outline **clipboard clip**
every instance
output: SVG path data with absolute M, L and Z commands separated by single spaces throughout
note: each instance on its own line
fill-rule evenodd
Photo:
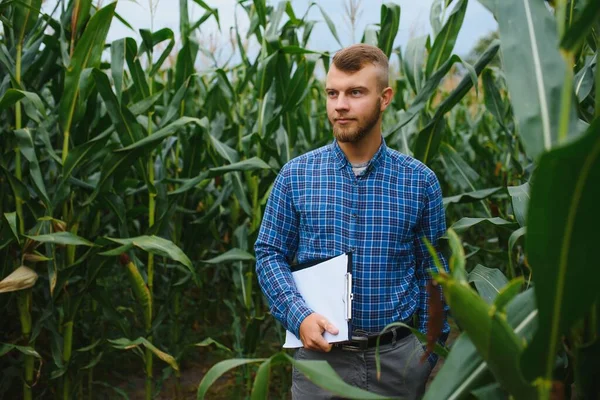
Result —
M 347 273 L 345 274 L 346 284 L 345 296 L 346 310 L 346 320 L 350 321 L 352 317 L 352 302 L 353 298 L 352 287 L 352 275 L 351 273 Z

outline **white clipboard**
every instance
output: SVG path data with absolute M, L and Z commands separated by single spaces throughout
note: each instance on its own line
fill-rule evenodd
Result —
M 309 308 L 325 317 L 331 323 L 339 329 L 339 333 L 334 335 L 324 331 L 324 338 L 330 343 L 346 341 L 351 337 L 352 299 L 352 253 L 348 252 L 325 260 L 313 261 L 292 266 L 292 275 L 298 290 Z M 303 347 L 302 342 L 291 331 L 286 331 L 286 338 L 283 348 L 296 348 Z

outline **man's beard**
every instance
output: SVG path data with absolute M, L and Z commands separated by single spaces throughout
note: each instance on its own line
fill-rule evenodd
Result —
M 335 123 L 335 120 L 330 120 L 333 126 L 333 132 L 334 136 L 339 142 L 346 143 L 353 143 L 358 142 L 367 136 L 367 135 L 377 123 L 381 114 L 380 107 L 381 107 L 381 103 L 380 99 L 377 99 L 376 107 L 367 116 L 363 122 L 357 121 L 357 126 L 354 128 L 342 126 Z

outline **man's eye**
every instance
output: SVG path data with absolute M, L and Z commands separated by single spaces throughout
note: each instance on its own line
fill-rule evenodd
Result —
M 327 92 L 328 97 L 333 98 L 331 97 L 335 97 L 336 93 L 331 91 L 332 92 Z
M 354 96 L 359 96 L 361 93 L 361 91 L 359 90 L 352 90 L 351 94 Z

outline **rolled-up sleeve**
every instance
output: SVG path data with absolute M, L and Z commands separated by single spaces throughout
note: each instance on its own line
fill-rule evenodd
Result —
M 256 266 L 257 277 L 261 288 L 267 298 L 272 315 L 283 324 L 286 329 L 299 336 L 299 327 L 303 320 L 313 312 L 307 305 L 299 293 L 293 280 L 290 265 L 295 255 L 298 246 L 299 230 L 299 217 L 292 200 L 291 191 L 289 166 L 286 164 L 279 173 L 275 181 L 266 206 L 258 236 L 255 244 Z

